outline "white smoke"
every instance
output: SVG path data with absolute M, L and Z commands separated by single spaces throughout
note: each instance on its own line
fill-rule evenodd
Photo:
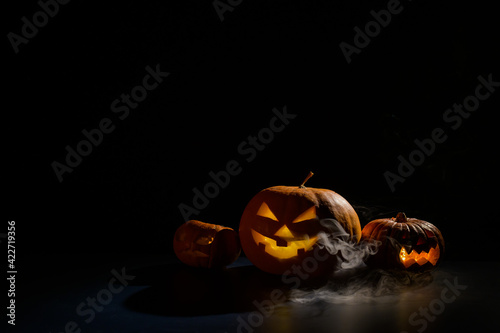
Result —
M 328 232 L 321 232 L 318 236 L 318 246 L 327 250 L 332 255 L 338 256 L 339 260 L 337 270 L 357 269 L 365 266 L 364 262 L 370 255 L 374 255 L 377 251 L 377 247 L 381 244 L 377 241 L 363 241 L 359 243 L 356 243 L 350 240 L 351 236 L 345 230 L 337 220 L 333 219 L 324 219 L 320 221 L 322 226 L 328 229 Z
M 368 257 L 377 253 L 380 241 L 362 241 L 358 243 L 350 241 L 350 236 L 335 219 L 321 220 L 322 225 L 330 229 L 330 233 L 320 233 L 318 237 L 318 246 L 326 249 L 330 254 L 338 257 L 338 265 L 326 285 L 318 289 L 311 290 L 299 289 L 292 290 L 290 298 L 293 302 L 300 303 L 323 302 L 338 304 L 377 302 L 392 302 L 398 299 L 394 296 L 404 291 L 427 284 L 433 279 L 430 274 L 418 274 L 407 272 L 387 271 L 379 269 L 370 269 L 364 264 Z

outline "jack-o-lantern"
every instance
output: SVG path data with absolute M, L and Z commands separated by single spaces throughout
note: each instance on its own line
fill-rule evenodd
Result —
M 178 228 L 174 236 L 173 246 L 176 256 L 185 264 L 196 267 L 204 267 L 208 268 L 225 266 L 231 263 L 237 259 L 241 250 L 237 233 L 231 228 L 213 224 L 210 224 L 195 220 L 189 220 Z
M 441 233 L 438 228 L 428 222 L 414 218 L 407 218 L 405 214 L 400 212 L 395 218 L 378 219 L 370 222 L 362 229 L 362 239 L 379 241 L 380 243 L 376 254 L 367 259 L 367 263 L 372 266 L 380 268 L 391 269 L 398 269 L 416 272 L 423 272 L 431 270 L 437 266 L 443 256 L 444 248 L 444 241 Z
M 307 188 L 303 185 L 312 176 L 311 172 L 301 186 L 275 186 L 263 190 L 253 197 L 246 207 L 241 218 L 239 231 L 242 248 L 245 254 L 254 265 L 266 272 L 280 274 L 290 271 L 294 273 L 293 266 L 307 265 L 307 258 L 313 258 L 310 264 L 312 271 L 307 273 L 311 276 L 317 276 L 334 268 L 336 256 L 329 256 L 324 248 L 318 248 L 318 236 L 320 232 L 330 234 L 340 230 L 336 229 L 338 224 L 343 228 L 342 233 L 348 235 L 351 241 L 358 242 L 362 233 L 358 216 L 350 204 L 341 196 L 335 192 L 327 189 Z

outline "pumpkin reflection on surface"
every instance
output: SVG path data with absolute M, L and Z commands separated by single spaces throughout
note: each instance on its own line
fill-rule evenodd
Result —
M 437 227 L 430 223 L 425 221 L 413 218 L 407 218 L 404 213 L 398 213 L 396 218 L 380 219 L 369 222 L 362 230 L 362 238 L 380 241 L 381 243 L 376 254 L 368 259 L 368 264 L 379 268 L 398 269 L 419 272 L 429 271 L 436 267 L 440 261 L 444 250 L 444 241 L 441 233 Z
M 306 258 L 313 257 L 317 246 L 319 233 L 323 232 L 327 234 L 337 232 L 335 219 L 348 235 L 351 241 L 359 242 L 361 229 L 358 217 L 351 205 L 341 196 L 333 191 L 325 189 L 307 188 L 303 185 L 312 174 L 311 172 L 301 186 L 275 186 L 263 190 L 253 197 L 246 207 L 241 218 L 239 231 L 241 244 L 246 255 L 255 266 L 269 273 L 282 274 L 290 269 L 295 265 L 302 265 Z M 309 274 L 315 276 L 323 273 L 333 267 L 336 261 L 335 255 L 323 261 L 314 260 L 319 267 Z M 328 257 L 325 249 L 318 249 L 322 258 Z
M 195 220 L 190 220 L 179 227 L 175 233 L 173 245 L 176 256 L 185 264 L 196 267 L 221 267 L 229 264 L 236 260 L 240 253 L 241 249 L 238 238 L 238 234 L 234 230 L 230 228 L 214 224 L 210 224 Z

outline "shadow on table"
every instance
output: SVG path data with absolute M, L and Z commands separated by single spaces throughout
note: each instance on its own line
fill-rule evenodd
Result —
M 136 275 L 133 284 L 150 286 L 134 294 L 125 301 L 125 306 L 133 311 L 168 316 L 191 316 L 210 315 L 251 311 L 255 310 L 254 301 L 269 299 L 271 291 L 279 289 L 282 293 L 282 297 L 284 301 L 290 289 L 281 281 L 281 276 L 268 274 L 259 270 L 254 265 L 234 267 L 223 269 L 207 269 L 188 267 L 182 264 L 173 263 L 165 265 L 147 267 L 133 271 L 129 274 Z
M 219 269 L 192 268 L 180 263 L 172 263 L 146 267 L 130 272 L 136 277 L 132 284 L 147 287 L 129 297 L 125 302 L 125 306 L 133 311 L 166 316 L 200 316 L 254 311 L 261 304 L 268 304 L 271 298 L 275 304 L 289 300 L 293 290 L 298 284 L 284 282 L 281 275 L 268 274 L 251 265 Z M 409 289 L 421 288 L 432 282 L 432 275 L 428 273 L 417 275 L 405 272 L 363 269 L 354 271 L 348 271 L 312 281 L 300 281 L 300 289 L 295 291 L 294 297 L 305 295 L 307 300 L 315 303 L 317 295 L 325 295 L 335 302 L 344 300 L 352 302 L 361 296 L 376 299 L 382 296 L 397 295 Z M 324 301 L 325 297 L 317 297 L 319 301 Z M 316 292 L 310 293 L 313 288 Z

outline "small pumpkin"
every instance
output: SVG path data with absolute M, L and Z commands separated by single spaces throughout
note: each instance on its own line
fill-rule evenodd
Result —
M 444 240 L 441 233 L 438 228 L 429 222 L 413 218 L 407 218 L 405 214 L 401 212 L 394 217 L 374 220 L 368 223 L 362 230 L 362 239 L 379 241 L 380 245 L 376 254 L 367 259 L 367 264 L 375 267 L 389 269 L 397 269 L 416 272 L 422 272 L 429 271 L 436 267 L 441 260 L 444 252 Z
M 252 263 L 263 271 L 276 274 L 282 274 L 288 271 L 293 272 L 293 265 L 301 265 L 314 256 L 315 250 L 318 245 L 318 233 L 323 232 L 330 234 L 338 230 L 337 224 L 343 228 L 342 233 L 347 234 L 350 241 L 358 242 L 361 235 L 361 228 L 358 216 L 353 208 L 342 196 L 331 190 L 305 187 L 305 183 L 314 173 L 310 173 L 300 186 L 275 186 L 263 190 L 253 197 L 246 207 L 241 217 L 239 232 L 242 248 L 245 254 Z M 314 260 L 318 267 L 314 271 L 308 272 L 312 276 L 318 276 L 333 268 L 335 264 L 336 257 L 332 256 L 327 260 L 322 261 Z M 320 248 L 318 257 L 325 258 L 328 254 L 325 249 Z
M 219 225 L 206 223 L 196 220 L 189 220 L 178 228 L 175 233 L 173 243 L 174 251 L 179 260 L 190 266 L 210 268 L 213 267 L 222 267 L 228 265 L 236 260 L 240 254 L 241 250 L 237 233 L 231 228 Z

